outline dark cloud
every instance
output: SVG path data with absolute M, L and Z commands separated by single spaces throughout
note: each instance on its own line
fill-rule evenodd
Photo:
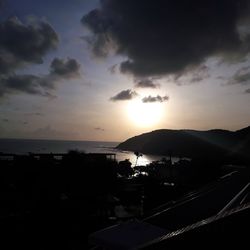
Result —
M 245 93 L 250 94 L 250 89 L 246 89 L 245 92 Z
M 43 56 L 50 50 L 56 48 L 59 39 L 57 34 L 51 26 L 47 22 L 35 20 L 27 24 L 23 24 L 17 17 L 13 17 L 4 22 L 0 23 L 0 75 L 12 72 L 17 68 L 24 64 L 29 63 L 34 63 L 39 64 L 43 62 Z
M 154 97 L 153 98 L 150 94 L 148 97 L 144 97 L 142 100 L 143 103 L 147 103 L 160 102 L 164 102 L 169 100 L 169 97 L 167 96 L 160 96 L 158 95 Z
M 79 71 L 81 66 L 80 63 L 79 64 L 77 60 L 70 58 L 65 59 L 67 60 L 56 58 L 51 62 L 50 68 L 50 72 L 49 74 L 45 76 L 40 78 L 40 86 L 49 91 L 55 89 L 57 83 L 64 79 L 69 79 L 80 78 L 81 76 Z M 49 94 L 48 91 L 47 94 Z
M 129 89 L 125 90 L 124 90 L 120 92 L 116 95 L 110 98 L 111 101 L 119 101 L 130 100 L 134 98 L 134 97 L 138 95 L 137 94 L 136 92 Z
M 9 122 L 9 120 L 7 119 L 2 119 L 3 122 Z
M 73 78 L 80 77 L 79 68 L 80 70 L 80 64 L 74 59 L 69 58 L 66 60 L 55 58 L 52 62 L 50 68 L 50 73 L 46 75 L 42 76 L 38 76 L 29 74 L 23 75 L 18 75 L 14 74 L 3 76 L 5 77 L 0 78 L 0 96 L 5 96 L 3 95 L 10 94 L 20 92 L 28 93 L 29 94 L 45 96 L 52 99 L 56 97 L 55 95 L 51 93 L 51 90 L 55 90 L 56 84 L 62 80 L 67 79 Z
M 39 64 L 43 63 L 43 57 L 51 50 L 57 47 L 59 40 L 58 35 L 49 23 L 33 18 L 29 22 L 24 24 L 16 17 L 12 17 L 0 24 L 0 97 L 10 94 L 21 92 L 30 94 L 46 96 L 50 98 L 55 97 L 49 91 L 55 88 L 55 84 L 61 79 L 65 78 L 69 78 L 78 73 L 79 65 L 74 59 L 68 59 L 66 62 L 57 58 L 54 60 L 62 64 L 51 65 L 51 72 L 43 76 L 38 76 L 30 74 L 26 74 L 20 75 L 16 73 L 18 69 L 29 64 Z
M 233 84 L 237 84 L 246 85 L 250 84 L 250 67 L 244 67 L 242 68 L 237 71 L 236 72 L 228 81 L 227 84 L 231 85 Z
M 160 85 L 153 82 L 153 80 L 149 79 L 141 79 L 143 80 L 138 80 L 136 83 L 135 87 L 140 88 L 153 88 L 153 89 L 161 87 L 160 86 Z
M 69 58 L 66 60 L 55 58 L 52 62 L 50 68 L 51 66 L 51 74 L 61 77 L 66 78 L 70 78 L 79 77 L 80 75 L 79 71 L 80 67 L 80 65 L 75 59 L 71 59 Z
M 121 71 L 125 73 L 131 73 L 137 76 L 147 76 L 173 74 L 179 74 L 188 68 L 194 68 L 201 64 L 210 56 L 217 56 L 226 60 L 234 58 L 242 58 L 248 54 L 250 37 L 249 33 L 241 34 L 238 28 L 238 25 L 244 26 L 247 20 L 246 16 L 249 15 L 249 0 L 205 0 L 201 1 L 193 0 L 186 1 L 180 0 L 171 0 L 139 1 L 129 0 L 125 1 L 121 0 L 101 0 L 99 9 L 94 9 L 82 18 L 81 22 L 89 28 L 93 34 L 89 39 L 92 45 L 92 49 L 95 54 L 99 56 L 106 56 L 111 49 L 120 55 L 127 57 L 128 59 L 122 62 L 120 66 Z M 201 77 L 197 77 L 192 81 L 199 81 Z
M 40 78 L 36 76 L 32 75 L 13 75 L 1 80 L 2 90 L 2 91 L 6 92 L 3 94 L 14 92 L 24 92 L 30 94 L 43 95 L 43 93 L 41 87 L 39 83 L 40 82 Z

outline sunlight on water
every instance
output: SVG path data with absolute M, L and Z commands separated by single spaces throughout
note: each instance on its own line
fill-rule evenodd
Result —
M 12 139 L 0 139 L 0 152 L 7 153 L 22 154 L 26 154 L 30 152 L 37 153 L 65 153 L 69 150 L 76 150 L 83 151 L 87 153 L 115 153 L 116 155 L 117 162 L 127 159 L 132 163 L 132 167 L 134 167 L 136 163 L 136 156 L 134 152 L 126 151 L 121 151 L 114 148 L 119 144 L 116 142 L 104 142 L 82 141 L 65 141 L 43 140 L 26 140 L 18 139 L 20 140 Z M 153 161 L 160 160 L 165 156 L 143 155 L 137 159 L 137 166 L 142 165 L 140 166 L 147 165 Z M 174 162 L 178 158 L 172 158 Z
M 166 156 L 147 155 L 142 155 L 142 156 L 138 158 L 137 165 L 136 162 L 136 155 L 133 153 L 135 152 L 125 151 L 116 151 L 116 157 L 117 161 L 121 161 L 127 159 L 132 163 L 132 167 L 134 167 L 136 163 L 137 166 L 144 166 L 152 162 L 153 161 L 161 160 L 164 156 L 166 159 Z M 178 158 L 173 157 L 172 159 L 174 163 L 175 162 L 178 161 Z

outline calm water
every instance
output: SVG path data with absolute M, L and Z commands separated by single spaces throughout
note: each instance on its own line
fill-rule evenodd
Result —
M 30 152 L 35 153 L 65 153 L 69 150 L 76 150 L 83 151 L 87 153 L 115 153 L 117 161 L 128 159 L 132 162 L 132 166 L 134 166 L 136 161 L 136 157 L 133 152 L 116 150 L 115 147 L 120 143 L 116 142 L 108 142 L 86 141 L 69 141 L 47 140 L 35 140 L 13 139 L 0 139 L 0 152 L 7 153 L 22 154 L 26 154 Z M 145 165 L 153 161 L 158 160 L 162 158 L 162 156 L 144 155 L 138 159 L 137 165 Z

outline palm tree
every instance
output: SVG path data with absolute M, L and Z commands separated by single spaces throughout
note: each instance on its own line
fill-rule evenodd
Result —
M 136 151 L 136 152 L 133 153 L 137 156 L 136 157 L 135 168 L 137 166 L 138 158 L 143 156 L 144 155 L 140 153 Z

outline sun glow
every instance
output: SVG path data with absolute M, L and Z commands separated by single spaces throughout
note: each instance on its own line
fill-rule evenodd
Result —
M 164 111 L 164 104 L 162 103 L 144 103 L 140 100 L 136 100 L 129 102 L 127 108 L 127 113 L 130 120 L 136 125 L 142 127 L 149 127 L 155 125 L 159 123 L 163 117 Z

